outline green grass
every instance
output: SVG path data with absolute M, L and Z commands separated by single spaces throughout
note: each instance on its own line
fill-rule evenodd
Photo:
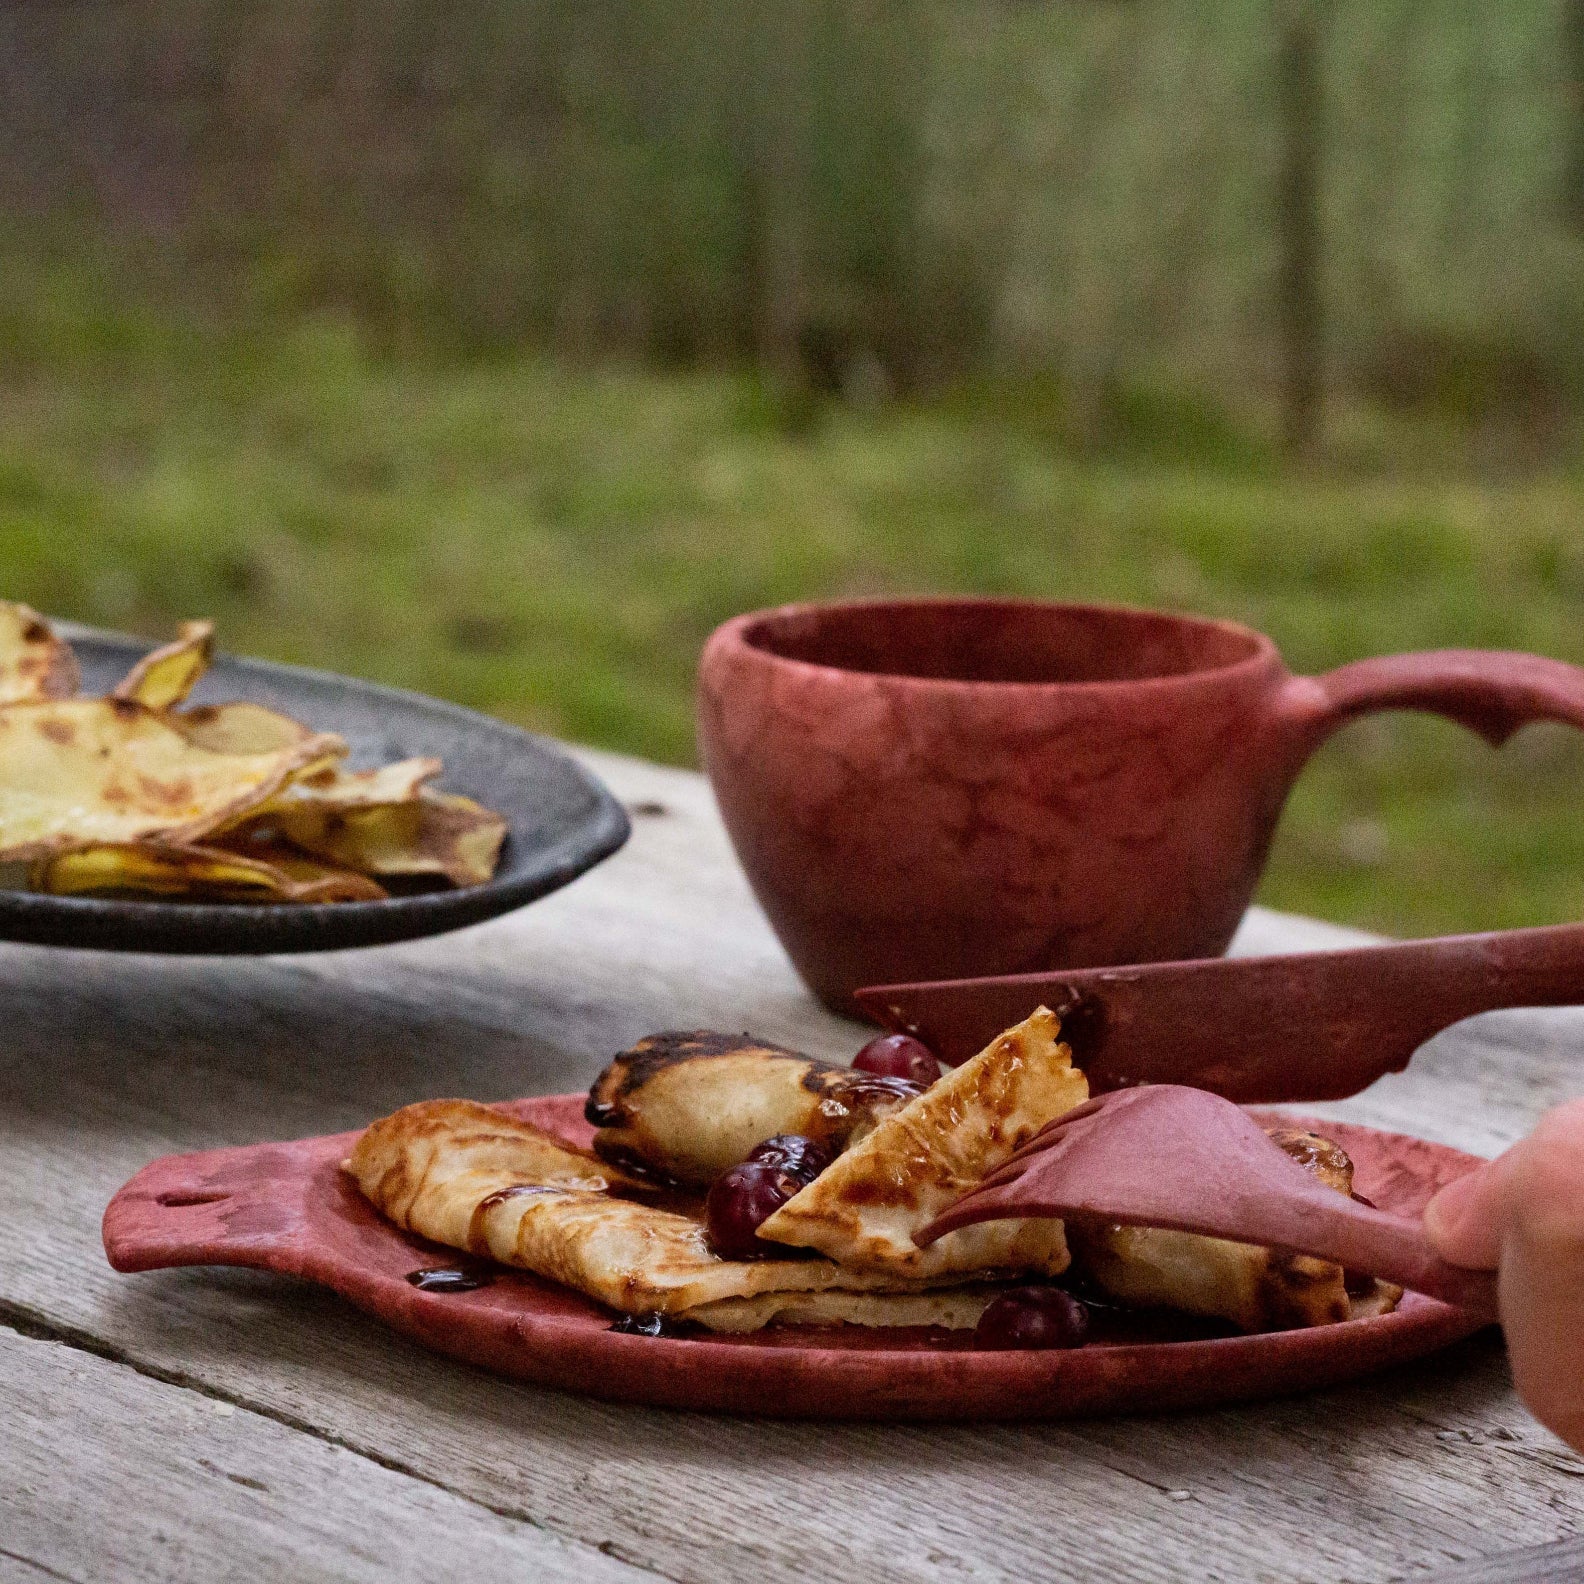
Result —
M 116 313 L 66 292 L 0 309 L 0 590 L 59 615 L 162 635 L 183 615 L 214 615 L 225 646 L 423 688 L 553 733 L 686 764 L 692 758 L 691 685 L 696 652 L 712 625 L 740 609 L 795 598 L 881 591 L 973 590 L 1146 603 L 1236 617 L 1272 632 L 1295 669 L 1315 670 L 1373 652 L 1455 644 L 1531 648 L 1584 664 L 1584 479 L 1561 472 L 1508 483 L 1373 467 L 1367 429 L 1344 436 L 1349 468 L 1285 472 L 1257 441 L 1214 424 L 1153 418 L 1102 454 L 1074 453 L 1048 393 L 1003 389 L 926 405 L 796 411 L 747 377 L 568 371 L 531 359 L 467 365 L 371 360 L 344 326 L 308 321 L 272 338 L 235 336 L 139 312 Z M 1320 754 L 1297 788 L 1261 896 L 1267 903 L 1405 933 L 1569 919 L 1584 911 L 1583 743 L 1560 728 L 1531 728 L 1499 755 L 1444 722 L 1393 715 L 1350 728 Z

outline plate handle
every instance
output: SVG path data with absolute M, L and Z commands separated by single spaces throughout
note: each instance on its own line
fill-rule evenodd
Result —
M 306 1225 L 306 1196 L 313 1174 L 305 1172 L 301 1145 L 271 1144 L 163 1157 L 147 1165 L 116 1194 L 106 1209 L 101 1232 L 111 1267 L 126 1272 L 195 1264 L 222 1264 L 292 1271 Z

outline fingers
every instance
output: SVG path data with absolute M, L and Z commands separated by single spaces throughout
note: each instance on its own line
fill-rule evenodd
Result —
M 1492 1270 L 1498 1267 L 1505 1222 L 1504 1200 L 1507 1156 L 1476 1169 L 1446 1186 L 1430 1201 L 1424 1212 L 1425 1231 L 1437 1253 L 1450 1263 L 1472 1269 Z
M 1577 1349 L 1584 1332 L 1584 1108 L 1574 1107 L 1572 1119 L 1538 1131 L 1507 1174 L 1508 1227 L 1502 1246 L 1500 1301 L 1516 1388 L 1538 1418 L 1571 1445 L 1584 1445 L 1584 1380 L 1578 1367 Z
M 1425 1211 L 1426 1233 L 1443 1257 L 1455 1263 L 1485 1267 L 1499 1262 L 1500 1307 L 1516 1388 L 1536 1417 L 1570 1444 L 1584 1448 L 1584 1373 L 1578 1369 L 1577 1348 L 1584 1331 L 1584 1101 L 1575 1101 L 1548 1114 L 1532 1135 L 1497 1160 L 1443 1191 Z

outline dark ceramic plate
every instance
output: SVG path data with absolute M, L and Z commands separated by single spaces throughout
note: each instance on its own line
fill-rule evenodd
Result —
M 197 954 L 263 954 L 366 946 L 445 932 L 513 910 L 563 886 L 622 846 L 631 828 L 623 808 L 597 779 L 543 739 L 477 713 L 419 695 L 316 671 L 255 660 L 218 657 L 193 694 L 193 703 L 248 699 L 279 709 L 318 730 L 340 733 L 350 744 L 349 764 L 358 769 L 417 755 L 436 755 L 445 762 L 437 786 L 471 796 L 506 816 L 510 829 L 495 877 L 481 886 L 403 894 L 384 901 L 304 905 L 223 904 L 40 895 L 0 890 L 0 939 L 95 948 Z M 59 624 L 82 666 L 84 694 L 104 694 L 152 646 L 144 642 Z
M 488 1284 L 470 1291 L 422 1292 L 406 1279 L 418 1269 L 458 1266 L 458 1254 L 408 1235 L 377 1214 L 337 1168 L 358 1135 L 354 1133 L 161 1158 L 120 1189 L 105 1212 L 102 1236 L 112 1266 L 126 1272 L 199 1264 L 247 1266 L 282 1272 L 324 1284 L 429 1347 L 505 1375 L 617 1401 L 758 1415 L 887 1420 L 1014 1419 L 1164 1411 L 1316 1390 L 1422 1356 L 1474 1332 L 1478 1319 L 1412 1292 L 1393 1314 L 1294 1331 L 1193 1340 L 1092 1345 L 1069 1351 L 966 1351 L 927 1331 L 788 1328 L 739 1336 L 653 1337 L 614 1332 L 612 1312 L 557 1283 L 502 1268 Z M 1472 1168 L 1474 1158 L 1443 1146 L 1358 1125 L 1319 1123 L 1353 1158 L 1362 1192 L 1387 1209 L 1416 1214 L 1439 1187 Z M 517 1101 L 501 1108 L 586 1148 L 594 1135 L 583 1116 L 584 1094 Z M 1279 1113 L 1255 1113 L 1291 1125 L 1310 1125 Z

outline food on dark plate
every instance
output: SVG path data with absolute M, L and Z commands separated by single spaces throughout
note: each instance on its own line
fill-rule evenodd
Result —
M 407 1107 L 367 1129 L 342 1165 L 368 1200 L 399 1226 L 431 1240 L 575 1287 L 650 1335 L 848 1325 L 963 1337 L 984 1348 L 1072 1348 L 1100 1328 L 1119 1335 L 1118 1313 L 1169 1311 L 1249 1331 L 1309 1326 L 1390 1311 L 1401 1292 L 1376 1281 L 1350 1281 L 1340 1267 L 1305 1256 L 1153 1228 L 1068 1226 L 1053 1218 L 1006 1219 L 964 1227 L 919 1250 L 912 1235 L 1088 1093 L 1054 1014 L 1043 1008 L 926 1088 L 891 1077 L 878 1103 L 856 1080 L 883 1081 L 747 1039 L 712 1034 L 658 1035 L 617 1056 L 591 1089 L 588 1114 L 601 1127 L 591 1152 L 473 1101 L 433 1101 Z M 1352 1163 L 1338 1146 L 1317 1134 L 1276 1129 L 1274 1140 L 1339 1193 L 1352 1191 Z M 1093 1304 L 1102 1303 L 1105 1326 L 1090 1327 Z
M 0 860 L 9 883 L 52 894 L 112 893 L 243 902 L 300 903 L 383 900 L 391 877 L 465 886 L 491 878 L 506 834 L 505 819 L 472 800 L 428 785 L 443 769 L 437 758 L 413 759 L 365 771 L 345 770 L 346 742 L 249 700 L 185 708 L 188 695 L 211 662 L 214 630 L 208 621 L 183 623 L 177 639 L 143 657 L 107 697 L 76 698 L 81 674 L 69 647 L 29 608 L 0 601 Z
M 81 682 L 76 657 L 39 614 L 23 604 L 0 601 L 0 704 L 74 696 Z
M 132 701 L 113 698 L 17 702 L 0 707 L 0 859 L 36 859 L 63 852 L 149 841 L 175 845 L 214 838 L 280 793 L 295 777 L 328 768 L 345 748 L 337 737 L 312 736 L 299 743 L 262 752 L 219 753 L 194 746 L 171 720 Z
M 389 894 L 366 876 L 326 865 L 287 847 L 259 848 L 253 854 L 219 846 L 145 841 L 119 844 L 107 843 L 47 855 L 33 863 L 31 888 L 57 895 L 134 891 L 148 895 L 201 896 L 213 899 L 295 902 L 380 900 Z

